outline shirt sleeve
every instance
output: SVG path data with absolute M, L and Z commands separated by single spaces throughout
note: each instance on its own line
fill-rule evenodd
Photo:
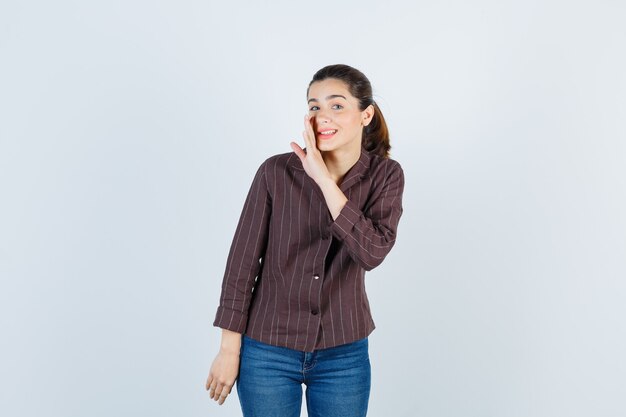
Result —
M 404 186 L 404 175 L 402 167 L 396 161 L 388 170 L 381 190 L 364 211 L 360 210 L 356 203 L 349 199 L 331 226 L 331 233 L 338 239 L 343 241 L 353 259 L 367 271 L 379 266 L 395 244 L 398 223 L 403 212 L 402 201 Z
M 258 169 L 248 192 L 231 245 L 223 279 L 220 300 L 213 325 L 240 333 L 244 333 L 247 324 L 248 312 L 255 280 L 260 270 L 261 264 L 261 259 L 265 254 L 267 243 L 271 210 L 271 200 L 267 184 L 266 170 L 267 160 Z

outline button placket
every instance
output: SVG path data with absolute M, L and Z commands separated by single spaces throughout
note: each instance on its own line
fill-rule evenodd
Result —
M 319 307 L 319 303 L 316 304 L 318 305 L 313 305 L 310 311 L 310 312 L 313 316 L 317 316 L 318 315 L 320 311 Z M 320 281 L 320 275 L 316 273 L 317 274 L 313 274 L 313 280 L 319 283 Z M 319 291 L 321 292 L 321 287 L 319 287 Z M 319 297 L 318 295 L 318 299 L 319 301 Z

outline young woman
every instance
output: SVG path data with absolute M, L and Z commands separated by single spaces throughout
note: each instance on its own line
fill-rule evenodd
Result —
M 394 245 L 402 209 L 404 174 L 399 162 L 389 158 L 389 135 L 382 113 L 373 99 L 370 82 L 359 70 L 346 65 L 329 65 L 317 71 L 307 90 L 308 113 L 304 117 L 304 149 L 291 141 L 293 151 L 268 157 L 258 168 L 245 202 L 230 250 L 214 325 L 223 329 L 220 350 L 212 365 L 206 384 L 210 397 L 222 405 L 235 383 L 244 417 L 299 417 L 302 403 L 302 384 L 306 385 L 306 402 L 309 417 L 366 416 L 370 389 L 370 366 L 367 337 L 375 329 L 364 284 L 365 273 L 379 265 Z

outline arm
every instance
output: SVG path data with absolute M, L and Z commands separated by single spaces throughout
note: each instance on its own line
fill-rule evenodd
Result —
M 230 393 L 238 374 L 239 364 L 240 360 L 239 358 L 241 343 L 241 334 L 223 329 L 220 350 L 213 362 L 205 387 L 209 392 L 210 398 L 216 401 L 221 405 Z
M 338 239 L 344 242 L 355 261 L 368 271 L 380 265 L 395 243 L 398 223 L 403 211 L 402 204 L 402 198 L 404 187 L 404 174 L 400 165 L 396 162 L 391 169 L 381 189 L 368 209 L 364 212 L 360 210 L 356 203 L 348 199 L 333 180 L 325 180 L 319 183 L 334 221 L 331 225 L 331 232 Z
M 235 233 L 231 246 L 222 283 L 220 301 L 213 325 L 219 327 L 239 333 L 244 333 L 247 322 L 248 312 L 252 294 L 252 289 L 261 266 L 259 261 L 265 254 L 269 229 L 269 221 L 271 213 L 271 197 L 268 190 L 266 174 L 267 160 L 258 169 L 248 193 Z
M 231 246 L 222 285 L 222 293 L 213 326 L 222 327 L 222 338 L 219 352 L 213 362 L 205 386 L 209 393 L 210 398 L 222 405 L 230 393 L 238 374 L 240 361 L 239 357 L 242 334 L 245 330 L 252 289 L 260 268 L 259 260 L 265 253 L 271 209 L 271 202 L 265 174 L 266 160 L 258 169 L 247 196 Z
M 332 178 L 328 178 L 318 182 L 318 184 L 322 191 L 329 210 L 331 214 L 332 219 L 336 220 L 340 213 L 343 208 L 348 201 L 348 199 L 335 182 Z
M 371 270 L 380 264 L 391 249 L 395 243 L 397 226 L 402 213 L 402 197 L 404 186 L 404 173 L 398 161 L 389 161 L 389 169 L 385 176 L 382 188 L 374 198 L 366 212 L 360 210 L 357 204 L 347 198 L 331 178 L 320 151 L 316 146 L 315 134 L 308 113 L 305 117 L 305 130 L 303 134 L 307 149 L 307 153 L 296 143 L 291 141 L 291 147 L 300 159 L 307 174 L 320 186 L 334 221 L 331 225 L 331 231 L 334 236 L 345 243 L 353 259 L 366 270 Z

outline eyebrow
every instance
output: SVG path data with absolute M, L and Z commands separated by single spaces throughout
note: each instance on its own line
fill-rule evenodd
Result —
M 345 96 L 337 94 L 333 94 L 326 97 L 326 100 L 331 100 L 329 99 L 337 98 L 339 97 L 344 99 L 347 100 Z M 308 100 L 308 104 L 309 103 L 312 101 L 319 101 L 315 98 L 312 98 Z

